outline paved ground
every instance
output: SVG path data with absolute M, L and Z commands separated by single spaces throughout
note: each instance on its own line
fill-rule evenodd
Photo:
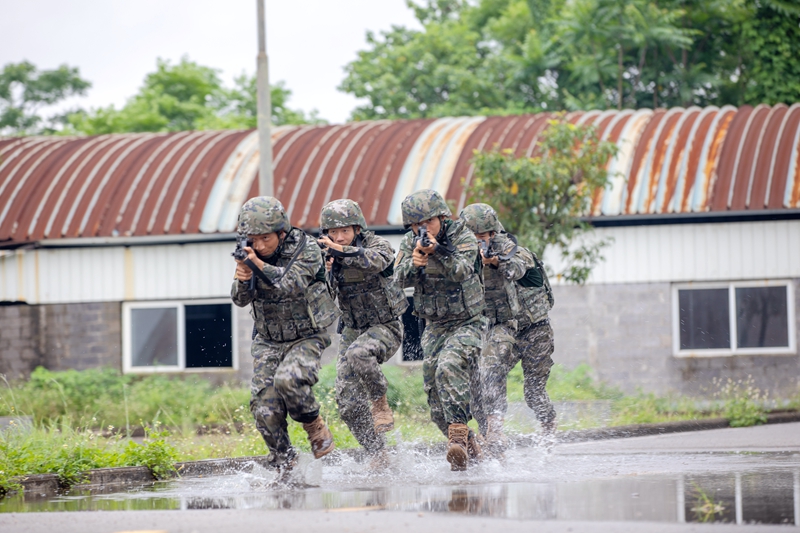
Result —
M 16 513 L 0 514 L 0 533 L 100 533 L 158 531 L 173 533 L 213 533 L 231 531 L 283 531 L 307 533 L 372 532 L 391 533 L 397 531 L 433 532 L 456 531 L 463 533 L 498 531 L 509 533 L 520 531 L 541 533 L 560 532 L 667 532 L 788 531 L 797 530 L 789 526 L 764 526 L 721 524 L 687 524 L 633 521 L 627 522 L 522 521 L 447 513 L 427 513 L 367 510 L 355 508 L 331 511 L 210 510 L 158 511 L 122 511 L 55 513 Z M 553 452 L 558 455 L 613 454 L 617 455 L 722 452 L 740 452 L 777 451 L 800 452 L 800 422 L 749 428 L 727 429 L 559 445 Z
M 212 533 L 235 532 L 347 533 L 371 532 L 388 533 L 412 531 L 416 533 L 485 533 L 492 532 L 517 533 L 592 533 L 707 532 L 711 533 L 793 531 L 786 526 L 739 526 L 728 524 L 680 524 L 636 522 L 609 522 L 519 521 L 447 514 L 357 511 L 346 512 L 302 511 L 264 511 L 200 510 L 196 511 L 124 511 L 81 513 L 37 513 L 0 516 L 0 529 L 4 532 L 55 533 L 126 532 Z
M 586 454 L 667 453 L 719 452 L 781 452 L 800 452 L 800 422 L 776 424 L 746 428 L 732 428 L 620 439 L 616 439 L 560 445 L 553 451 L 558 454 Z

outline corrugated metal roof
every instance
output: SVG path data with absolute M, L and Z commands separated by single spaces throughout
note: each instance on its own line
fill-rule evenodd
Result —
M 233 231 L 240 204 L 257 193 L 258 142 L 253 130 L 105 135 L 90 138 L 44 137 L 0 139 L 0 242 L 20 242 L 64 238 L 196 234 Z M 566 116 L 573 124 L 595 124 L 601 137 L 619 144 L 619 153 L 609 164 L 611 182 L 594 196 L 592 215 L 603 216 L 800 208 L 800 104 L 769 106 L 576 112 Z M 415 190 L 431 186 L 462 207 L 466 200 L 464 190 L 472 181 L 472 151 L 495 147 L 512 149 L 519 156 L 534 156 L 538 140 L 552 114 L 366 122 L 329 126 L 286 126 L 273 128 L 275 189 L 297 226 L 316 227 L 321 206 L 332 199 L 348 197 L 360 202 L 370 225 L 399 225 L 401 198 Z

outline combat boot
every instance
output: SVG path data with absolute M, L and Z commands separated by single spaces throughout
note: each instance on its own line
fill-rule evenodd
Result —
M 557 441 L 556 432 L 557 424 L 555 418 L 546 422 L 541 423 L 542 429 L 542 434 L 541 443 L 547 452 L 551 452 Z
M 375 431 L 379 433 L 383 433 L 388 432 L 394 429 L 394 425 L 393 412 L 389 406 L 385 393 L 381 398 L 372 401 L 371 411 L 372 413 Z
M 389 468 L 390 464 L 389 456 L 387 450 L 384 448 L 382 448 L 371 454 L 369 465 L 369 470 L 373 473 L 380 473 L 385 472 Z
M 480 443 L 480 436 L 475 433 L 471 430 L 469 430 L 468 437 L 468 453 L 469 461 L 476 464 L 482 462 L 484 458 L 482 447 Z
M 466 424 L 454 423 L 448 426 L 448 439 L 447 460 L 451 465 L 451 471 L 463 471 L 467 469 L 468 455 L 468 439 L 469 429 Z
M 504 418 L 499 415 L 489 415 L 487 418 L 487 431 L 485 437 L 485 441 L 487 453 L 491 456 L 498 457 L 502 457 L 508 446 L 508 439 L 503 430 Z
M 318 416 L 315 420 L 309 423 L 303 423 L 303 429 L 307 432 L 312 451 L 316 460 L 330 453 L 335 447 L 332 434 L 326 425 L 322 417 Z

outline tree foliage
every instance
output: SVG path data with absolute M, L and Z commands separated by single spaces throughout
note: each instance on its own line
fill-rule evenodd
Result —
M 602 259 L 600 252 L 607 242 L 591 239 L 592 226 L 582 218 L 588 213 L 593 192 L 605 186 L 608 180 L 606 165 L 617 149 L 615 143 L 600 141 L 593 126 L 578 126 L 559 118 L 551 120 L 538 145 L 538 156 L 516 158 L 511 150 L 480 152 L 476 151 L 472 161 L 475 167 L 473 183 L 469 190 L 470 202 L 480 201 L 489 203 L 496 208 L 506 229 L 517 236 L 520 242 L 542 256 L 547 247 L 551 246 L 560 251 L 563 265 L 558 274 L 570 282 L 579 283 L 585 282 L 594 266 Z
M 179 63 L 173 65 L 168 61 L 158 59 L 156 71 L 147 75 L 140 90 L 119 110 L 114 105 L 69 115 L 70 132 L 93 135 L 108 133 L 135 132 L 155 132 L 213 129 L 252 128 L 257 127 L 256 97 L 256 83 L 255 76 L 242 75 L 236 78 L 233 88 L 224 88 L 217 69 L 200 65 L 184 57 Z M 314 111 L 308 118 L 303 112 L 289 109 L 286 104 L 292 92 L 280 82 L 271 87 L 273 125 L 320 122 Z
M 427 0 L 422 4 L 408 2 L 423 29 L 415 30 L 397 26 L 380 34 L 368 33 L 366 48 L 345 68 L 346 76 L 339 89 L 367 100 L 353 112 L 353 119 L 433 117 L 451 115 L 522 113 L 551 109 L 625 108 L 721 105 L 797 100 L 797 71 L 798 25 L 798 0 Z
M 800 2 L 793 2 L 785 0 L 771 0 L 760 4 L 755 4 L 755 15 L 744 24 L 744 51 L 752 58 L 749 75 L 752 83 L 748 84 L 745 95 L 746 101 L 754 104 L 761 103 L 774 104 L 780 102 L 792 103 L 800 101 L 800 14 Z
M 84 94 L 92 84 L 80 77 L 78 68 L 63 65 L 53 70 L 40 70 L 30 62 L 25 61 L 18 63 L 8 63 L 0 72 L 0 134 L 20 135 L 52 132 L 64 118 L 60 115 L 55 115 L 45 118 L 41 116 L 42 108 L 58 103 L 71 96 Z

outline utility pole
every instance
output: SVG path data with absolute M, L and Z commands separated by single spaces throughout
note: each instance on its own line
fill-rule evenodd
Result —
M 265 0 L 256 0 L 258 17 L 258 50 L 257 61 L 257 123 L 258 127 L 260 160 L 259 165 L 259 196 L 274 196 L 273 185 L 273 174 L 272 151 L 270 127 L 271 115 L 271 98 L 269 85 L 268 60 L 266 49 Z

